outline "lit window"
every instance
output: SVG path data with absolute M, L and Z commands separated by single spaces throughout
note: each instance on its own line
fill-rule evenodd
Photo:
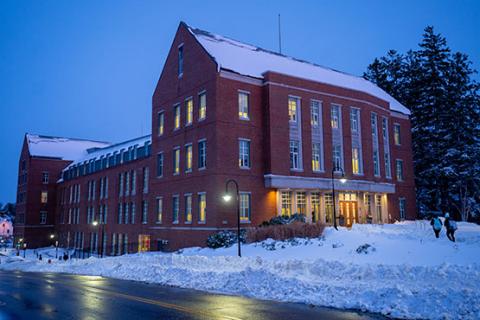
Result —
M 185 194 L 185 223 L 191 223 L 192 221 L 192 196 L 191 194 L 187 194 L 186 196 Z
M 250 193 L 242 192 L 241 191 L 239 195 L 240 205 L 240 221 L 243 222 L 249 222 L 250 220 L 251 206 L 251 197 Z
M 244 92 L 240 92 L 238 93 L 239 111 L 239 118 L 245 120 L 249 120 L 249 94 Z
M 183 52 L 183 44 L 181 44 L 178 48 L 178 77 L 182 77 L 183 73 L 183 63 L 184 59 Z
M 41 202 L 42 204 L 46 204 L 48 200 L 48 192 L 46 191 L 42 191 L 41 194 Z
M 293 140 L 291 140 L 290 143 L 290 169 L 300 169 L 300 158 L 299 141 Z
M 321 150 L 321 144 L 319 143 L 312 143 L 312 170 L 317 172 L 322 170 Z
M 340 107 L 337 105 L 332 105 L 331 108 L 331 127 L 334 129 L 338 129 L 339 127 L 340 111 Z
M 400 129 L 400 125 L 398 124 L 394 124 L 394 141 L 395 145 L 401 145 L 401 140 Z
M 291 122 L 296 122 L 297 120 L 297 114 L 298 106 L 299 102 L 297 98 L 295 98 L 289 97 L 288 102 L 289 120 Z
M 186 125 L 188 125 L 192 124 L 193 120 L 193 100 L 194 99 L 190 98 L 185 101 L 186 112 Z
M 296 213 L 299 214 L 306 215 L 306 193 L 304 192 L 297 192 L 296 195 L 297 208 Z
M 164 131 L 164 112 L 160 112 L 159 114 L 158 112 L 158 134 L 159 136 L 163 135 Z
M 206 168 L 206 141 L 204 140 L 202 140 L 198 142 L 198 167 L 199 169 L 203 169 Z
M 176 147 L 174 150 L 173 165 L 174 169 L 173 173 L 174 175 L 178 175 L 180 172 L 180 151 L 179 147 Z
M 180 128 L 181 114 L 181 108 L 179 104 L 174 106 L 174 128 L 175 130 Z
M 205 119 L 206 117 L 206 108 L 207 110 L 206 101 L 206 94 L 207 93 L 203 92 L 199 94 L 199 121 Z
M 206 222 L 206 194 L 204 193 L 199 193 L 198 197 L 199 209 L 199 222 L 204 223 Z
M 355 174 L 362 174 L 362 167 L 361 160 L 360 149 L 357 147 L 352 147 L 352 172 Z
M 245 139 L 240 139 L 239 142 L 239 167 L 242 168 L 250 168 L 250 141 Z
M 172 211 L 173 223 L 178 223 L 179 219 L 179 197 L 178 195 L 174 195 L 172 199 Z
M 282 192 L 281 193 L 281 215 L 284 216 L 290 216 L 291 214 L 291 192 L 284 191 Z
M 192 146 L 193 145 L 189 144 L 185 146 L 185 171 L 187 172 L 191 172 L 192 170 L 193 155 Z
M 315 127 L 319 125 L 320 121 L 320 102 L 315 100 L 312 100 L 311 103 L 311 125 Z
M 396 176 L 398 181 L 403 181 L 404 179 L 403 164 L 403 160 L 396 159 Z

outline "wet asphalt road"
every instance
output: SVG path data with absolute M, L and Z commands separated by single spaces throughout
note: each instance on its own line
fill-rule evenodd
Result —
M 302 304 L 282 303 L 209 293 L 192 290 L 93 276 L 81 276 L 64 274 L 12 272 L 0 271 L 0 320 L 23 319 L 162 319 L 219 319 L 234 320 L 245 319 L 260 320 L 273 319 L 277 320 L 314 319 L 382 319 L 378 316 L 347 311 L 307 306 Z

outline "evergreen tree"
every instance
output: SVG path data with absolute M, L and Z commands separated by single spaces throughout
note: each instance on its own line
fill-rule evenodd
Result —
M 438 210 L 454 212 L 464 219 L 479 209 L 480 201 L 477 189 L 480 184 L 480 138 L 479 85 L 471 79 L 475 71 L 471 69 L 468 56 L 461 53 L 452 54 L 444 37 L 435 33 L 433 27 L 428 26 L 425 30 L 419 50 L 412 50 L 403 55 L 391 50 L 385 57 L 375 59 L 368 67 L 364 77 L 373 82 L 411 109 L 412 137 L 417 193 L 417 203 L 420 214 Z

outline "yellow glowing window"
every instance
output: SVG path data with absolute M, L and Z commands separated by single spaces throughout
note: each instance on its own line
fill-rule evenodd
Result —
M 48 192 L 46 191 L 42 191 L 41 194 L 41 203 L 43 204 L 47 203 L 48 199 Z
M 178 129 L 180 128 L 181 112 L 180 105 L 176 105 L 174 108 L 174 129 Z
M 294 122 L 298 121 L 297 120 L 297 115 L 298 99 L 294 98 L 289 98 L 288 104 L 289 116 L 289 121 Z
M 313 143 L 312 146 L 312 170 L 315 171 L 320 171 L 322 170 L 321 165 L 321 145 L 318 143 Z
M 164 131 L 164 112 L 160 112 L 158 115 L 158 136 L 163 135 Z
M 192 221 L 192 196 L 190 195 L 185 195 L 185 222 L 187 223 L 191 223 Z
M 193 120 L 193 102 L 192 98 L 188 98 L 190 99 L 186 100 L 186 125 L 192 124 Z
M 238 98 L 239 100 L 239 118 L 241 119 L 248 120 L 249 118 L 249 97 L 248 93 L 243 92 L 239 92 Z
M 355 174 L 359 174 L 361 173 L 360 168 L 360 163 L 359 148 L 354 147 L 353 149 L 352 147 L 352 172 Z
M 199 222 L 206 222 L 206 194 L 204 193 L 200 194 L 199 195 Z
M 190 172 L 192 169 L 193 154 L 192 153 L 192 145 L 187 145 L 185 148 L 186 155 L 185 156 L 186 163 L 185 164 L 186 166 L 185 171 Z
M 206 118 L 206 107 L 207 109 L 206 102 L 206 93 L 202 93 L 200 94 L 199 95 L 199 120 L 202 120 Z
M 174 172 L 173 172 L 175 175 L 180 173 L 180 149 L 176 148 L 178 149 L 174 149 Z

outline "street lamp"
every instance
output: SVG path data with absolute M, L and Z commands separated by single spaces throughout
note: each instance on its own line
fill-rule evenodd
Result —
M 339 180 L 343 185 L 346 181 L 344 170 L 339 166 L 338 166 L 334 163 L 332 170 L 331 178 L 332 186 L 333 209 L 333 211 L 334 229 L 338 230 L 337 226 L 336 215 L 336 206 L 335 189 L 334 178 L 335 172 L 336 172 L 340 171 L 342 175 Z
M 236 188 L 237 211 L 237 234 L 238 252 L 238 256 L 241 257 L 241 251 L 240 230 L 240 206 L 239 187 L 237 181 L 233 179 L 231 179 L 226 181 L 225 189 L 225 193 L 223 196 L 223 198 L 225 202 L 229 202 L 232 198 L 231 194 L 229 194 L 228 188 L 230 183 L 234 184 Z
M 58 257 L 58 240 L 56 240 L 54 244 L 55 244 L 56 252 L 56 260 Z M 50 234 L 49 238 L 53 241 L 54 237 L 55 239 L 55 234 Z

